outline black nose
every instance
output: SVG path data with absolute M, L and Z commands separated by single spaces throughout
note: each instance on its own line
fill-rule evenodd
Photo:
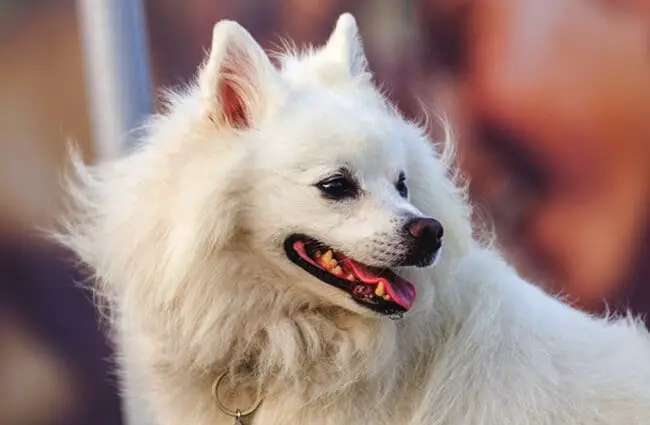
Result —
M 421 267 L 429 265 L 434 261 L 437 253 L 441 247 L 444 232 L 442 224 L 433 218 L 415 218 L 408 221 L 404 227 L 408 242 L 409 247 L 409 251 L 402 266 L 419 266 Z
M 437 220 L 430 218 L 416 218 L 407 222 L 406 226 L 410 234 L 417 239 L 425 241 L 434 241 L 440 242 L 443 236 L 443 227 Z

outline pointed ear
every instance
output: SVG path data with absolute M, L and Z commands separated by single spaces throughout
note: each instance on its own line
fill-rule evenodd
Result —
M 243 27 L 234 21 L 222 20 L 214 26 L 211 50 L 207 60 L 199 72 L 198 82 L 202 98 L 209 118 L 217 125 L 225 125 L 234 128 L 250 128 L 260 117 L 277 81 L 277 72 L 262 48 Z
M 367 62 L 360 37 L 358 31 L 358 27 L 355 18 L 349 13 L 345 13 L 339 16 L 336 25 L 325 46 L 322 51 L 328 58 L 342 64 L 347 70 L 352 78 L 367 72 Z

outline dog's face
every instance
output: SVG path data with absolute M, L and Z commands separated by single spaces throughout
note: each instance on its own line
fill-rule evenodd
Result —
M 320 296 L 358 311 L 388 314 L 404 312 L 412 306 L 416 293 L 414 285 L 399 276 L 394 268 L 431 266 L 443 243 L 443 225 L 434 217 L 427 216 L 412 204 L 409 188 L 413 165 L 413 146 L 423 142 L 419 130 L 399 116 L 369 82 L 354 19 L 343 14 L 326 46 L 308 57 L 287 59 L 280 70 L 273 67 L 259 45 L 241 28 L 231 23 L 217 24 L 212 52 L 200 80 L 209 102 L 216 89 L 218 107 L 213 112 L 212 121 L 238 128 L 238 148 L 246 152 L 248 189 L 241 197 L 243 216 L 240 226 L 246 230 L 253 249 L 295 282 Z
M 306 286 L 322 295 L 337 298 L 337 293 L 372 310 L 387 314 L 405 311 L 411 307 L 416 295 L 413 285 L 398 276 L 391 268 L 410 266 L 428 266 L 433 263 L 442 245 L 443 226 L 432 217 L 427 217 L 410 202 L 408 145 L 417 134 L 399 117 L 377 100 L 376 104 L 356 102 L 352 92 L 348 98 L 316 91 L 303 93 L 300 99 L 288 100 L 283 111 L 262 127 L 262 134 L 272 134 L 274 139 L 257 138 L 250 145 L 252 161 L 251 177 L 255 183 L 249 198 L 249 221 L 258 249 L 272 252 L 277 264 L 286 268 L 300 281 L 307 279 Z

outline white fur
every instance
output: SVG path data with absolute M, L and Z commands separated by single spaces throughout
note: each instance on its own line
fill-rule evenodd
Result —
M 266 397 L 250 421 L 255 424 L 386 424 L 493 425 L 650 424 L 650 341 L 645 330 L 635 321 L 596 319 L 568 307 L 521 279 L 494 249 L 473 241 L 469 207 L 463 188 L 448 177 L 451 172 L 416 125 L 406 122 L 372 85 L 353 16 L 345 14 L 324 48 L 283 56 L 277 70 L 251 36 L 236 23 L 224 21 L 215 26 L 213 49 L 195 84 L 182 93 L 170 93 L 168 111 L 152 119 L 142 146 L 125 158 L 90 169 L 79 163 L 69 185 L 73 208 L 66 231 L 58 236 L 93 269 L 119 343 L 124 369 L 158 425 L 216 425 L 234 422 L 218 410 L 209 390 L 218 374 L 230 370 L 224 385 L 235 391 L 229 405 L 244 409 L 251 401 L 251 389 L 260 385 Z M 361 308 L 343 293 L 313 278 L 287 260 L 282 249 L 282 239 L 295 230 L 308 233 L 362 261 L 380 266 L 390 260 L 379 249 L 390 245 L 405 214 L 422 214 L 437 218 L 446 228 L 442 255 L 432 268 L 398 270 L 419 289 L 415 305 L 401 320 L 394 321 Z M 323 200 L 312 184 L 344 164 L 353 169 L 365 190 L 361 200 L 336 204 Z M 230 83 L 244 105 L 249 127 L 234 127 L 225 112 L 223 88 Z M 400 170 L 406 171 L 411 200 L 399 198 L 392 184 Z

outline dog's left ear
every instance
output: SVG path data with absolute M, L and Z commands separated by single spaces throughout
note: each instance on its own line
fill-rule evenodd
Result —
M 359 34 L 358 27 L 355 19 L 351 13 L 343 13 L 338 19 L 334 29 L 322 51 L 329 59 L 342 65 L 349 73 L 350 77 L 355 77 L 361 74 L 368 72 L 367 65 L 367 61 Z
M 208 59 L 199 71 L 198 81 L 205 113 L 216 125 L 239 129 L 252 127 L 261 117 L 270 99 L 278 90 L 279 76 L 277 71 L 262 48 L 244 28 L 234 21 L 222 20 L 214 26 L 211 50 Z

